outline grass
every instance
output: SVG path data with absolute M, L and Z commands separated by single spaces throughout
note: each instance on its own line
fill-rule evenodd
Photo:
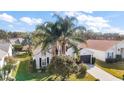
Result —
M 26 56 L 22 57 L 23 56 L 18 56 L 17 55 L 16 60 L 20 61 L 19 65 L 18 63 L 15 70 L 13 71 L 12 72 L 12 76 L 16 78 L 17 81 L 41 81 L 56 80 L 56 81 L 61 79 L 60 78 L 59 76 L 57 79 L 55 75 L 50 75 L 47 73 L 31 73 L 29 68 L 29 64 L 31 57 L 30 56 Z M 74 76 L 74 74 L 70 76 L 68 80 L 71 81 L 94 81 L 97 79 L 95 78 L 91 75 L 88 73 L 87 73 L 84 78 L 77 79 L 76 76 L 75 74 Z
M 70 76 L 69 80 L 74 81 L 95 81 L 97 79 L 91 75 L 88 73 L 87 73 L 84 78 L 77 79 L 76 76 L 75 74 L 74 76 L 74 74 Z
M 124 71 L 124 62 L 110 63 L 112 64 L 109 63 L 108 65 L 108 63 L 97 60 L 96 62 L 96 66 L 104 70 L 109 73 L 118 78 L 123 79 Z

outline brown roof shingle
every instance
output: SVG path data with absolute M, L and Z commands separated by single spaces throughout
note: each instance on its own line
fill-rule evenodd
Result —
M 87 40 L 85 45 L 84 43 L 79 45 L 80 48 L 89 48 L 98 50 L 105 51 L 107 50 L 119 42 L 121 41 L 111 40 Z

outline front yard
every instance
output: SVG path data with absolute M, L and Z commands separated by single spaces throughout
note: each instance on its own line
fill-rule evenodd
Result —
M 112 64 L 104 62 L 97 60 L 96 61 L 96 66 L 104 70 L 109 73 L 118 78 L 123 79 L 124 71 L 124 62 L 110 63 Z
M 47 73 L 31 73 L 29 67 L 30 65 L 29 64 L 31 57 L 29 56 L 20 56 L 22 57 L 19 56 L 15 58 L 17 59 L 15 60 L 21 61 L 19 62 L 21 63 L 17 64 L 16 68 L 17 69 L 12 72 L 12 76 L 16 78 L 17 81 L 30 81 L 28 80 L 33 81 L 43 81 L 56 80 L 60 80 L 59 76 L 57 79 L 55 75 L 50 75 Z M 87 73 L 85 77 L 83 78 L 77 79 L 75 75 L 74 74 L 70 76 L 68 80 L 75 81 L 94 81 L 97 79 L 95 78 L 91 75 Z

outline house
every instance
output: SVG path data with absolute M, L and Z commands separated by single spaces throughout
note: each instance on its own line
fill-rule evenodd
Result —
M 22 38 L 12 38 L 11 37 L 10 42 L 12 45 L 21 44 L 22 43 L 24 39 Z
M 36 64 L 36 68 L 39 69 L 42 67 L 46 67 L 49 63 L 50 64 L 52 56 L 52 54 L 48 52 L 44 53 L 41 52 L 41 47 L 37 47 L 33 52 L 33 60 L 35 60 Z
M 116 55 L 120 55 L 124 60 L 124 40 L 120 41 L 112 40 L 87 40 L 86 43 L 82 43 L 78 45 L 78 48 L 81 50 L 79 51 L 80 59 L 81 61 L 87 63 L 91 63 L 92 65 L 93 61 L 93 58 L 100 59 L 98 60 L 105 61 L 109 58 L 114 59 L 118 56 Z M 38 49 L 36 49 L 33 53 L 33 59 L 35 59 L 37 68 L 39 68 L 43 66 L 47 66 L 47 64 L 49 64 L 52 57 L 52 56 L 53 55 L 48 52 L 45 54 L 42 53 L 40 48 Z M 75 56 L 75 54 L 73 48 L 69 48 L 66 52 L 66 55 L 71 56 Z
M 87 40 L 86 44 L 82 43 L 81 45 L 80 43 L 80 48 L 81 46 L 82 50 L 86 50 L 87 52 L 87 50 L 93 53 L 89 54 L 91 55 L 97 59 L 98 59 L 102 61 L 106 61 L 106 59 L 111 58 L 113 59 L 117 57 L 117 55 L 120 55 L 123 59 L 124 57 L 124 40 L 120 41 L 112 40 Z
M 78 49 L 79 49 L 80 61 L 86 63 L 91 63 L 92 65 L 93 61 L 93 53 L 95 52 L 88 50 L 90 49 L 85 48 L 84 50 L 79 44 Z M 74 49 L 73 48 L 69 48 L 66 52 L 66 55 L 73 57 L 75 57 Z
M 2 68 L 3 67 L 5 63 L 4 58 L 8 56 L 12 56 L 12 45 L 9 43 L 7 43 L 3 42 L 5 43 L 0 43 L 0 68 Z

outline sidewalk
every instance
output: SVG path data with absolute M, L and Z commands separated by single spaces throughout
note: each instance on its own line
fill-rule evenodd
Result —
M 86 71 L 93 76 L 101 81 L 122 81 L 122 80 L 117 78 L 110 74 L 99 68 L 95 66 L 91 67 Z

